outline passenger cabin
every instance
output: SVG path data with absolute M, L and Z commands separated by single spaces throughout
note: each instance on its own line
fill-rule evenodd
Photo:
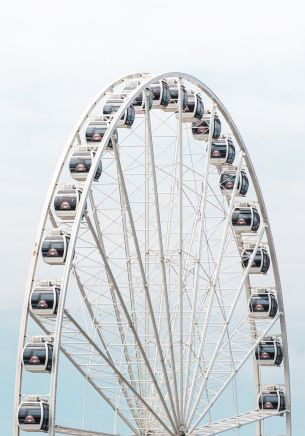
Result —
M 70 173 L 72 178 L 78 181 L 83 182 L 85 181 L 89 172 L 96 153 L 96 151 L 89 147 L 77 147 L 70 159 L 69 166 Z M 102 171 L 102 163 L 100 160 L 93 180 L 98 181 L 101 175 Z
M 219 139 L 214 139 L 211 144 L 210 161 L 211 164 L 216 165 L 229 164 L 233 164 L 235 157 L 235 147 L 231 138 L 221 138 Z
M 265 247 L 263 247 L 259 246 L 254 256 L 249 272 L 251 274 L 265 274 L 268 272 L 270 265 L 270 257 Z M 248 248 L 243 251 L 241 256 L 244 269 L 246 269 L 254 251 L 254 248 Z
M 82 194 L 82 189 L 77 187 L 73 185 L 62 185 L 55 194 L 54 199 L 53 205 L 54 207 L 55 215 L 63 220 L 70 220 L 68 221 L 74 220 L 79 202 Z
M 95 145 L 96 146 L 101 142 L 109 126 L 111 120 L 109 117 L 101 116 L 96 116 L 88 125 L 86 131 L 86 141 L 89 146 Z M 116 128 L 115 128 L 110 138 L 106 147 L 106 150 L 113 150 L 113 141 L 117 146 L 118 142 L 118 132 Z M 121 127 L 118 124 L 117 127 Z
M 187 91 L 187 102 L 184 108 L 183 107 L 182 117 L 182 121 L 184 122 L 188 122 L 195 123 L 199 121 L 197 120 L 201 120 L 204 114 L 204 105 L 201 97 L 200 94 L 196 93 L 196 95 L 193 91 L 189 91 L 188 93 Z M 176 117 L 178 118 L 180 113 L 176 113 Z
M 27 432 L 48 432 L 49 428 L 49 405 L 46 401 L 36 398 L 36 400 L 25 401 L 21 403 L 18 409 L 18 424 L 20 429 Z
M 202 119 L 193 123 L 192 124 L 192 133 L 195 140 L 202 140 L 207 141 L 209 137 L 210 132 L 211 114 L 212 113 L 208 112 L 207 113 L 203 115 Z M 221 132 L 221 123 L 219 118 L 216 113 L 214 117 L 212 136 L 213 139 L 219 139 Z
M 241 205 L 238 207 L 234 208 L 231 220 L 233 229 L 236 233 L 251 232 L 257 232 L 259 228 L 260 224 L 260 216 L 256 207 L 252 206 L 245 204 L 247 205 Z
M 273 413 L 276 412 L 283 412 L 286 408 L 285 395 L 282 389 L 280 389 L 275 386 L 268 389 L 264 390 L 259 394 L 258 399 L 258 407 L 260 411 Z
M 153 97 L 153 101 L 152 106 L 155 109 L 163 109 L 167 107 L 169 103 L 170 99 L 170 93 L 168 85 L 165 80 L 161 80 L 157 82 L 150 85 L 150 89 L 152 93 Z
M 104 116 L 111 119 L 121 107 L 125 100 L 124 95 L 110 95 L 103 107 L 103 112 Z M 126 108 L 126 110 L 118 121 L 115 127 L 122 128 L 130 128 L 134 122 L 135 118 L 135 110 L 132 104 Z
M 133 106 L 135 111 L 135 114 L 144 114 L 145 112 L 145 107 L 146 97 L 148 100 L 148 110 L 150 111 L 152 107 L 153 101 L 153 94 L 148 87 L 145 90 L 140 92 L 134 99 L 132 103 Z M 127 95 L 136 89 L 140 84 L 140 80 L 130 80 L 125 86 L 123 92 L 126 96 Z
M 250 313 L 253 318 L 274 318 L 278 311 L 278 303 L 275 294 L 271 290 L 265 289 L 257 289 L 252 294 L 249 299 L 249 309 Z
M 52 316 L 57 314 L 58 307 L 60 295 L 60 284 L 47 281 L 41 281 L 34 285 L 30 298 L 29 307 L 32 313 L 37 316 Z
M 43 259 L 45 263 L 53 265 L 64 265 L 66 260 L 70 239 L 70 235 L 65 233 L 61 230 L 54 230 L 46 234 L 42 242 L 41 250 Z
M 258 365 L 263 366 L 280 366 L 282 362 L 283 358 L 283 348 L 281 343 L 278 339 L 271 337 L 267 337 L 258 344 L 255 351 L 255 357 Z
M 177 80 L 175 79 L 167 79 L 167 83 L 169 91 L 170 97 L 168 105 L 162 109 L 166 112 L 179 112 L 179 85 Z M 182 111 L 184 111 L 187 105 L 187 98 L 188 98 L 186 89 L 185 88 L 181 83 L 182 108 Z
M 23 350 L 23 356 L 22 358 L 23 364 L 26 370 L 32 372 L 50 372 L 52 368 L 53 346 L 51 342 L 50 338 L 38 337 L 34 337 L 26 344 Z
M 230 170 L 225 170 L 221 173 L 220 178 L 220 188 L 223 192 L 223 193 L 231 195 L 234 188 L 237 170 L 235 169 L 228 169 Z M 238 179 L 236 189 L 236 196 L 246 196 L 249 186 L 249 181 L 247 175 L 245 171 L 241 170 Z

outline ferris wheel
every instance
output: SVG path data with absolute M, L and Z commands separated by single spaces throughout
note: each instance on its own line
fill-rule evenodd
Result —
M 132 74 L 115 81 L 101 91 L 84 112 L 71 133 L 57 166 L 47 194 L 32 255 L 21 321 L 15 392 L 14 436 L 31 433 L 79 435 L 215 435 L 219 433 L 243 435 L 291 435 L 290 386 L 287 336 L 280 278 L 270 226 L 260 188 L 246 147 L 234 123 L 222 103 L 206 85 L 188 74 L 173 72 L 156 76 L 148 74 Z

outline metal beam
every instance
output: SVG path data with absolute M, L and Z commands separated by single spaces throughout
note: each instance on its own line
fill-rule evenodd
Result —
M 277 416 L 281 413 L 277 412 L 272 413 L 268 412 L 251 411 L 253 412 L 246 412 L 239 415 L 226 418 L 204 426 L 198 428 L 193 434 L 200 436 L 204 435 L 206 436 L 210 436 L 214 435 L 237 428 L 266 419 L 272 417 Z
M 133 334 L 135 339 L 143 358 L 152 380 L 156 388 L 159 397 L 162 403 L 167 416 L 174 430 L 175 430 L 175 425 L 170 414 L 164 398 L 148 359 L 144 349 L 134 325 L 127 308 L 121 293 L 114 277 L 108 261 L 107 256 L 100 244 L 92 223 L 87 213 L 85 211 L 85 217 L 89 228 L 92 234 L 95 241 L 96 245 L 103 260 L 105 268 L 114 289 L 121 305 L 129 326 Z M 167 426 L 166 425 L 166 429 L 170 431 Z
M 139 431 L 135 428 L 128 418 L 119 411 L 116 406 L 109 397 L 107 397 L 103 391 L 83 369 L 78 365 L 76 361 L 66 350 L 61 344 L 60 346 L 60 350 L 66 357 L 82 375 L 91 385 L 96 391 L 108 404 L 118 415 L 127 426 L 137 435 L 139 435 Z M 46 327 L 38 318 L 31 314 L 31 316 L 33 319 L 47 335 L 50 335 L 51 333 Z
M 263 339 L 278 320 L 279 316 L 277 316 L 272 320 L 268 326 L 264 331 L 256 340 L 243 358 L 232 373 L 224 383 L 220 389 L 209 403 L 209 404 L 204 410 L 198 419 L 198 423 L 202 420 L 209 411 L 211 409 L 218 398 L 228 385 L 234 377 L 236 377 L 239 371 L 251 355 L 255 350 L 258 345 Z
M 162 350 L 160 339 L 154 314 L 153 307 L 150 296 L 142 259 L 136 231 L 125 182 L 125 180 L 116 143 L 112 139 L 112 143 L 120 179 L 122 191 L 124 198 L 134 243 L 141 275 L 149 312 L 156 341 L 163 374 L 172 410 L 174 417 L 175 425 L 174 423 L 163 397 L 161 400 L 168 416 L 170 416 L 170 420 L 173 424 L 174 428 L 177 428 L 178 424 L 175 413 L 175 409 L 171 392 L 169 380 Z M 158 386 L 158 395 L 160 396 L 161 392 Z M 149 371 L 153 376 L 153 372 Z
M 82 334 L 90 344 L 95 350 L 105 361 L 112 369 L 118 378 L 134 393 L 144 406 L 154 417 L 170 434 L 175 435 L 154 411 L 151 407 L 144 399 L 136 390 L 133 386 L 123 375 L 113 363 L 109 360 L 107 356 L 95 343 L 87 334 L 73 317 L 67 312 L 64 313 L 70 321 Z
M 110 352 L 105 339 L 104 338 L 99 325 L 99 322 L 97 321 L 82 284 L 80 278 L 73 266 L 73 273 L 76 279 L 77 284 L 86 306 L 93 324 L 96 331 L 99 337 L 104 348 L 106 354 L 110 361 L 115 365 L 115 363 Z M 140 420 L 138 415 L 134 413 L 134 408 L 131 400 L 125 387 L 123 383 L 121 383 L 121 379 L 118 379 L 121 386 L 123 393 L 135 420 L 139 426 Z M 134 378 L 130 378 L 132 385 Z M 130 365 L 130 362 L 127 363 Z
M 187 412 L 188 404 L 186 401 L 188 391 L 189 377 L 190 367 L 191 353 L 193 338 L 193 331 L 195 327 L 196 312 L 197 300 L 197 291 L 199 279 L 199 274 L 201 257 L 204 229 L 205 208 L 206 202 L 208 182 L 211 148 L 213 134 L 213 130 L 211 127 L 214 123 L 215 109 L 215 105 L 213 105 L 213 109 L 211 114 L 209 134 L 207 146 L 207 154 L 205 167 L 204 172 L 203 188 L 203 192 L 200 200 L 201 204 L 200 206 L 201 218 L 199 234 L 199 240 L 197 254 L 197 258 L 195 270 L 195 283 L 193 289 L 192 310 L 190 328 L 189 336 L 188 341 L 188 348 L 186 370 L 186 377 L 184 397 L 184 417 Z M 194 230 L 195 226 L 193 226 L 193 231 L 195 234 Z
M 229 241 L 229 233 L 231 222 L 231 217 L 237 192 L 238 183 L 242 183 L 239 179 L 243 160 L 243 156 L 241 156 L 239 164 L 237 170 L 232 193 L 231 194 L 229 209 L 226 216 L 225 227 L 223 232 L 222 239 L 217 261 L 215 270 L 213 275 L 212 282 L 206 294 L 210 293 L 210 297 L 209 301 L 199 348 L 198 354 L 198 358 L 193 378 L 187 406 L 186 409 L 186 415 L 188 415 L 194 393 L 196 387 L 197 377 L 200 361 L 208 328 L 210 317 L 212 310 L 215 293 L 218 280 L 219 274 L 223 259 L 226 248 Z M 198 286 L 199 263 L 196 272 L 196 286 Z M 193 312 L 193 316 L 195 316 L 194 309 Z M 197 290 L 194 288 L 194 292 Z
M 146 133 L 146 146 L 148 146 L 150 156 L 151 170 L 153 185 L 155 209 L 157 224 L 157 230 L 160 256 L 160 260 L 162 275 L 162 288 L 164 293 L 166 316 L 167 332 L 169 340 L 169 350 L 172 373 L 176 406 L 176 411 L 174 408 L 175 415 L 181 425 L 181 420 L 178 397 L 176 370 L 175 360 L 174 355 L 173 338 L 171 326 L 171 321 L 169 297 L 168 292 L 167 279 L 165 265 L 165 260 L 161 223 L 159 199 L 154 151 L 150 117 L 149 110 L 149 104 L 148 93 L 146 93 L 145 100 Z M 171 396 L 172 396 L 170 388 L 169 390 Z
M 205 376 L 201 386 L 196 400 L 192 410 L 189 417 L 188 416 L 188 421 L 187 425 L 189 427 L 201 397 L 203 390 L 204 389 L 210 373 L 218 354 L 219 349 L 221 346 L 222 341 L 227 331 L 227 327 L 234 313 L 236 306 L 238 300 L 241 294 L 243 287 L 248 276 L 255 256 L 264 233 L 264 227 L 263 227 L 258 238 L 252 254 L 249 260 L 247 267 L 244 272 L 241 282 L 238 288 L 230 311 L 224 327 L 217 342 L 214 352 L 207 368 Z
M 130 381 L 136 389 L 134 382 L 135 379 L 130 357 L 128 351 L 126 336 L 123 330 L 121 316 L 117 302 L 116 295 L 114 290 L 108 273 L 106 271 L 107 278 L 109 285 L 111 296 L 116 317 L 121 340 L 124 352 L 125 360 L 127 364 L 129 375 Z M 101 247 L 105 251 L 102 232 L 101 232 L 99 220 L 97 214 L 93 195 L 91 190 L 89 194 L 93 217 L 95 225 L 96 231 Z M 132 406 L 132 402 L 124 389 L 123 388 L 123 392 L 129 405 Z M 99 325 L 98 327 L 96 322 L 95 325 L 98 329 L 99 333 L 99 336 L 101 336 Z M 140 417 L 138 415 L 133 417 L 139 422 Z M 129 407 L 132 412 L 134 415 L 133 407 Z M 89 304 L 88 299 L 86 299 L 87 306 Z M 105 350 L 108 350 L 108 347 L 105 347 Z M 103 341 L 104 346 L 105 341 Z M 112 362 L 114 360 L 111 358 Z M 137 402 L 136 400 L 137 405 L 139 405 Z M 108 353 L 110 355 L 109 350 Z M 91 316 L 92 319 L 92 313 Z
M 57 425 L 55 425 L 55 431 L 56 433 L 65 434 L 71 436 L 119 436 L 118 434 L 114 434 L 101 432 L 86 430 L 79 429 L 70 427 L 66 427 Z
M 183 422 L 179 423 L 184 425 L 184 407 L 183 403 L 184 397 L 184 370 L 183 349 L 184 345 L 183 336 L 184 328 L 183 324 L 184 320 L 183 305 L 184 283 L 183 270 L 184 267 L 183 262 L 184 257 L 183 248 L 183 147 L 182 124 L 182 113 L 183 105 L 182 92 L 181 79 L 179 76 L 178 81 L 178 101 L 179 105 L 178 114 L 178 145 L 179 167 L 179 182 L 178 186 L 179 196 L 179 268 L 179 299 L 178 297 L 179 305 L 179 391 L 180 401 L 179 405 L 181 417 Z

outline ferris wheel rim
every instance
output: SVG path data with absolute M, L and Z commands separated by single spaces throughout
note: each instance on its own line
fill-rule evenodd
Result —
M 54 174 L 53 180 L 56 179 L 53 186 L 51 182 L 45 207 L 43 211 L 35 247 L 38 252 L 42 238 L 44 225 L 47 219 L 51 203 L 63 165 L 66 161 L 73 143 L 80 129 L 84 124 L 92 110 L 101 98 L 118 83 L 128 78 L 141 77 L 145 76 L 145 80 L 132 92 L 128 96 L 117 112 L 113 119 L 102 140 L 100 148 L 97 153 L 87 178 L 83 186 L 83 192 L 71 231 L 70 249 L 68 253 L 64 270 L 62 281 L 62 295 L 66 295 L 69 282 L 69 277 L 72 267 L 72 255 L 75 245 L 82 217 L 84 213 L 85 204 L 90 191 L 97 165 L 109 141 L 119 119 L 138 93 L 143 91 L 152 83 L 170 77 L 174 77 L 186 80 L 195 85 L 205 93 L 212 101 L 216 103 L 219 111 L 223 116 L 231 128 L 241 150 L 243 150 L 247 168 L 250 173 L 251 177 L 266 227 L 265 231 L 267 236 L 279 298 L 281 330 L 282 338 L 286 355 L 284 360 L 286 392 L 288 405 L 290 405 L 290 389 L 289 372 L 288 345 L 279 272 L 271 230 L 267 213 L 261 190 L 250 157 L 243 140 L 234 122 L 222 103 L 210 89 L 199 80 L 192 76 L 184 73 L 174 72 L 170 72 L 154 76 L 147 76 L 143 74 L 135 74 L 126 76 L 115 81 L 100 93 L 98 98 L 93 99 L 93 103 L 89 104 L 70 135 Z M 50 393 L 50 398 L 53 399 L 51 408 L 55 419 L 55 409 L 57 376 L 58 370 L 57 366 L 63 313 L 65 298 L 62 298 L 60 303 L 59 314 L 57 321 L 61 328 L 56 328 L 56 333 L 57 337 L 54 343 L 56 350 L 54 371 L 52 374 L 52 387 Z M 36 254 L 32 273 L 28 273 L 31 277 L 25 298 L 24 311 L 27 311 L 28 299 L 37 262 L 37 252 Z M 286 421 L 290 422 L 290 413 L 288 408 Z M 22 344 L 25 330 L 26 326 L 22 332 Z M 18 389 L 18 399 L 20 394 L 20 386 Z
M 89 114 L 102 97 L 117 84 L 127 79 L 132 79 L 136 76 L 138 77 L 143 75 L 146 73 L 137 73 L 122 76 L 103 88 L 92 100 L 87 106 L 79 118 L 68 137 L 63 150 L 59 158 L 51 179 L 43 208 L 40 217 L 36 233 L 32 257 L 29 268 L 27 278 L 26 291 L 24 296 L 22 314 L 21 316 L 18 352 L 16 368 L 15 395 L 13 425 L 13 432 L 19 435 L 19 430 L 14 430 L 16 426 L 15 423 L 16 419 L 15 416 L 19 406 L 20 391 L 22 379 L 22 370 L 20 365 L 22 349 L 23 349 L 25 333 L 27 324 L 28 306 L 29 298 L 31 293 L 33 278 L 36 268 L 40 245 L 42 240 L 45 223 L 47 219 L 52 199 L 63 167 L 73 143 L 79 131 Z

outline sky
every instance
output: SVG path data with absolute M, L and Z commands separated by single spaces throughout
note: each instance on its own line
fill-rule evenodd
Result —
M 304 167 L 305 155 L 304 100 L 305 53 L 304 2 L 275 0 L 249 2 L 237 0 L 224 1 L 114 0 L 110 2 L 94 0 L 44 2 L 36 0 L 20 1 L 2 2 L 0 20 L 0 35 L 1 79 L 0 83 L 1 211 L 0 218 L 2 243 L 1 266 L 2 276 L 0 318 L 3 335 L 0 366 L 1 406 L 0 410 L 1 432 L 4 436 L 11 434 L 14 379 L 19 323 L 28 266 L 41 208 L 56 163 L 66 139 L 83 109 L 98 91 L 116 77 L 136 71 L 153 72 L 182 71 L 196 76 L 209 86 L 223 102 L 233 117 L 246 143 L 258 175 L 271 220 L 282 279 L 289 340 L 293 403 L 293 422 L 295 434 L 301 429 L 305 384 L 303 375 L 305 319 L 304 252 L 305 240 L 304 221 L 305 209 L 304 200 L 305 184 Z

